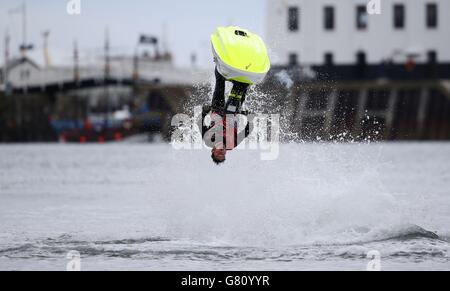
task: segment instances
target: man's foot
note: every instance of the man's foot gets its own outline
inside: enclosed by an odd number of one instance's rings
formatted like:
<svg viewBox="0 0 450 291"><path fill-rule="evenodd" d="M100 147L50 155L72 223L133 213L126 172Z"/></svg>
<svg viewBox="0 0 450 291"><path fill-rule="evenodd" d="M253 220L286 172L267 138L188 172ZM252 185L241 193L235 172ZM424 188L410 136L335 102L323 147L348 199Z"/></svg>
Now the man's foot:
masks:
<svg viewBox="0 0 450 291"><path fill-rule="evenodd" d="M232 90L225 107L227 113L237 114L240 112L242 104L244 103L246 94L249 86L250 85L234 81Z"/></svg>
<svg viewBox="0 0 450 291"><path fill-rule="evenodd" d="M227 103L226 108L226 112L230 114L235 114L239 113L241 107L241 103L240 99L235 98L231 96L230 96Z"/></svg>

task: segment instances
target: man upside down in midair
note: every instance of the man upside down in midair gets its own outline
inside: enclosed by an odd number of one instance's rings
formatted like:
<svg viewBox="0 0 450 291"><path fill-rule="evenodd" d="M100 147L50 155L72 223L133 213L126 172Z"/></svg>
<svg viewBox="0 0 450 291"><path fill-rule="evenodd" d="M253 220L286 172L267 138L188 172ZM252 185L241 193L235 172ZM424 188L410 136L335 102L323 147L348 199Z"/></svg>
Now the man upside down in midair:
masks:
<svg viewBox="0 0 450 291"><path fill-rule="evenodd" d="M209 126L204 125L204 120L209 110L203 112L202 120L203 124L202 133L206 145L212 148L211 153L211 157L214 163L218 165L225 162L227 151L230 151L237 147L251 133L249 121L245 128L239 132L239 120L237 115L241 114L245 115L247 113L239 110L245 100L245 95L249 86L250 85L233 81L233 90L227 103L225 103L225 78L215 69L216 84L211 105L211 122ZM235 103L237 97L240 102Z"/></svg>
<svg viewBox="0 0 450 291"><path fill-rule="evenodd" d="M248 88L251 84L255 84L262 81L270 68L270 62L264 42L259 36L245 29L239 27L232 26L228 27L219 27L211 37L214 59L216 66L215 72L216 82L213 98L211 106L208 110L204 110L202 118L202 130L203 138L207 145L211 147L212 159L216 164L224 163L227 152L237 147L250 133L250 127L251 121L249 120L244 130L239 132L239 126L238 118L240 114L248 115L240 109L244 102ZM229 81L233 83L233 87L227 101L225 102L225 81ZM211 110L211 121L210 126L205 126L203 121L205 117Z"/></svg>

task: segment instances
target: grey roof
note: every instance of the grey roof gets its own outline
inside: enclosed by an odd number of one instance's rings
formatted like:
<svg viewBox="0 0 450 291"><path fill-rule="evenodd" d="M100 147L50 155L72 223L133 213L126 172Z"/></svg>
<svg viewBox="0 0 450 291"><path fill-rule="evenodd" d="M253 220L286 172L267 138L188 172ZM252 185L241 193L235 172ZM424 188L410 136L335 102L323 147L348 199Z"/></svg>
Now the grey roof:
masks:
<svg viewBox="0 0 450 291"><path fill-rule="evenodd" d="M19 65L20 65L24 63L28 63L30 64L37 69L40 69L39 65L30 59L26 57L21 57L23 58L17 58L12 60L7 64L8 70L10 70Z"/></svg>

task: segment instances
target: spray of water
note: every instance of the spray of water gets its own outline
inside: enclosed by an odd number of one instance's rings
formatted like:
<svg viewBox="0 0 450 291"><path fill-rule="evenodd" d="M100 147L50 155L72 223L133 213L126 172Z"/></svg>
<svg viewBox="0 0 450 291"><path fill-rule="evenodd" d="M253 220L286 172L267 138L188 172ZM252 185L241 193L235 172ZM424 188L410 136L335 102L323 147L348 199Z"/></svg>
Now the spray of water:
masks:
<svg viewBox="0 0 450 291"><path fill-rule="evenodd" d="M224 167L214 167L208 158L198 158L203 153L189 152L175 153L187 172L197 173L199 178L178 181L177 188L185 190L172 192L160 216L165 218L167 236L174 237L210 241L216 240L234 244L253 245L275 245L347 243L381 240L397 234L415 232L413 213L402 208L399 202L384 186L379 176L383 164L380 156L382 145L372 144L374 138L370 136L362 139L347 132L338 133L330 137L331 142L323 143L319 137L311 142L305 142L292 124L292 109L286 101L287 92L294 86L288 73L277 75L284 88L275 90L254 86L249 90L245 106L252 113L280 113L281 141L286 144L282 149L281 157L272 163L264 163L252 152L235 152ZM192 112L190 108L207 104L211 101L214 79L208 86L199 86L185 105L186 112ZM369 116L361 122L371 122ZM333 87L331 81L325 91Z"/></svg>

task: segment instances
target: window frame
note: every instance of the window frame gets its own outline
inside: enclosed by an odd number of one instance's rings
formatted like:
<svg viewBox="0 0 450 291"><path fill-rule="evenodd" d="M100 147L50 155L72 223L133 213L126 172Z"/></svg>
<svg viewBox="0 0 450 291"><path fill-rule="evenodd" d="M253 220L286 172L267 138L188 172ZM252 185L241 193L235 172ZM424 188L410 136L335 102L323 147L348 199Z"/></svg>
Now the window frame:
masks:
<svg viewBox="0 0 450 291"><path fill-rule="evenodd" d="M403 3L394 3L393 8L393 25L394 29L399 30L404 30L406 27L406 5ZM400 13L400 15L397 15L397 13ZM401 15L401 18L397 18L400 17Z"/></svg>
<svg viewBox="0 0 450 291"><path fill-rule="evenodd" d="M288 66L291 67L297 66L299 64L298 60L299 61L298 53L294 52L290 52L288 55Z"/></svg>
<svg viewBox="0 0 450 291"><path fill-rule="evenodd" d="M330 51L328 51L324 53L324 66L333 66L334 64L334 53Z"/></svg>
<svg viewBox="0 0 450 291"><path fill-rule="evenodd" d="M437 29L439 25L439 12L438 3L436 2L429 2L425 4L425 17L426 25L427 29ZM429 13L435 13L433 14L429 15L431 14Z"/></svg>
<svg viewBox="0 0 450 291"><path fill-rule="evenodd" d="M367 52L363 50L358 50L356 53L356 65L361 66L366 66L367 64Z"/></svg>
<svg viewBox="0 0 450 291"><path fill-rule="evenodd" d="M300 8L297 6L289 6L288 9L288 31L291 32L296 32L300 30Z"/></svg>
<svg viewBox="0 0 450 291"><path fill-rule="evenodd" d="M323 7L323 26L325 31L334 31L336 28L336 10L334 6L332 5L327 5Z"/></svg>
<svg viewBox="0 0 450 291"><path fill-rule="evenodd" d="M362 5L356 5L355 8L356 18L355 22L356 21L355 25L357 30L360 31L365 31L367 30L369 26L368 21L368 15L366 6ZM361 15L364 15L365 13L366 19L364 25L361 25L360 19ZM364 11L363 12L363 13L360 12Z"/></svg>
<svg viewBox="0 0 450 291"><path fill-rule="evenodd" d="M438 52L435 50L428 50L427 53L427 64L431 64L434 65L438 63Z"/></svg>

